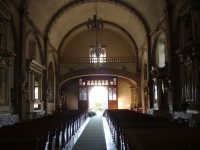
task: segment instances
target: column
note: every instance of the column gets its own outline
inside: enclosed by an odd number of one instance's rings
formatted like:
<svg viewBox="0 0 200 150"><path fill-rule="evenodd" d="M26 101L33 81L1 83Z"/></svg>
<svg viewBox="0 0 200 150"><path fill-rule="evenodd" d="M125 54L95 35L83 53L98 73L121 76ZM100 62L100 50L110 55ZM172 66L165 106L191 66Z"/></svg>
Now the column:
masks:
<svg viewBox="0 0 200 150"><path fill-rule="evenodd" d="M31 71L29 70L27 70L27 82L26 80L27 84L27 90L26 88L27 92L27 100L30 101L31 99L31 95L30 97L31 91L31 81L30 83L31 79Z"/></svg>
<svg viewBox="0 0 200 150"><path fill-rule="evenodd" d="M39 74L39 78L40 82L39 85L40 95L39 100L40 98L40 102L43 102L43 92L42 94L43 90L43 87L42 82L43 84L43 79L41 78L43 78L42 74Z"/></svg>
<svg viewBox="0 0 200 150"><path fill-rule="evenodd" d="M35 85L34 81L35 81L34 77L35 79L34 75L36 74L32 71L31 72L31 77L30 84L31 88L30 89L30 100L33 101L35 100L34 96L34 92L35 88L34 90Z"/></svg>

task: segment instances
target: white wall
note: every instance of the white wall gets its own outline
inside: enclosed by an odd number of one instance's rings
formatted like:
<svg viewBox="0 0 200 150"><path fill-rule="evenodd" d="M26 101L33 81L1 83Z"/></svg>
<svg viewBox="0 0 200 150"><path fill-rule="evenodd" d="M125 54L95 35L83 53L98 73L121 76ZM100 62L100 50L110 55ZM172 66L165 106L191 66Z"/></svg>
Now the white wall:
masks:
<svg viewBox="0 0 200 150"><path fill-rule="evenodd" d="M128 81L128 80L122 78L118 78L118 108L121 109L129 109L131 104L131 88L129 88L133 85L129 82Z"/></svg>

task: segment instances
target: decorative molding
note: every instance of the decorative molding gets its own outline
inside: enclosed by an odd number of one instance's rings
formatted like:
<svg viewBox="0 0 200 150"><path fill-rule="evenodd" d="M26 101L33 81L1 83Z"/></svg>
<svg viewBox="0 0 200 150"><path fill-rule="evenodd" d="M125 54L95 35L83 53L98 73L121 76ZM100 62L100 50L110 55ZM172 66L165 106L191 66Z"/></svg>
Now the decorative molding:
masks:
<svg viewBox="0 0 200 150"><path fill-rule="evenodd" d="M161 81L161 82L163 85L163 92L166 92L171 89L171 85L172 81L171 80L171 76L169 75L168 64L166 64L165 67L161 68L156 66L157 67L154 67L152 66L151 72L153 80L154 81Z"/></svg>
<svg viewBox="0 0 200 150"><path fill-rule="evenodd" d="M32 59L27 59L26 62L26 66L28 70L31 69L29 70L33 70L33 71L38 73L42 75L42 71L46 69L47 68L36 61Z"/></svg>
<svg viewBox="0 0 200 150"><path fill-rule="evenodd" d="M5 64L9 66L10 66L14 59L14 57L17 55L15 53L10 51L4 50L0 50L0 64Z"/></svg>
<svg viewBox="0 0 200 150"><path fill-rule="evenodd" d="M176 53L179 57L181 63L182 62L187 61L185 60L189 58L192 59L195 57L200 57L200 43L195 42L191 42L190 44L181 49L178 49L176 52Z"/></svg>

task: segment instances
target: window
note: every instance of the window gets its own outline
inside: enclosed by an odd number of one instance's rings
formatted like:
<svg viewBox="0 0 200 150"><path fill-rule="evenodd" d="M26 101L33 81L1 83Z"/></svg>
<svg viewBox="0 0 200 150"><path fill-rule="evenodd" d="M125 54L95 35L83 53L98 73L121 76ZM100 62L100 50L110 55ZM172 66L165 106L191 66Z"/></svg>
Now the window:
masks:
<svg viewBox="0 0 200 150"><path fill-rule="evenodd" d="M106 55L106 50L103 46L103 49L102 47L100 51L96 52L94 48L92 46L89 51L90 64L91 63L102 63L106 62L106 57L105 59ZM97 52L98 54L100 56L97 56Z"/></svg>
<svg viewBox="0 0 200 150"><path fill-rule="evenodd" d="M117 100L117 79L116 77L112 77L107 79L101 79L103 78L98 79L97 77L97 79L91 78L86 78L82 77L84 78L79 78L79 100L88 100L88 88L91 86L107 86L108 92L108 99L111 100Z"/></svg>
<svg viewBox="0 0 200 150"><path fill-rule="evenodd" d="M157 47L157 65L162 68L163 67L165 67L165 47L164 42L159 41Z"/></svg>
<svg viewBox="0 0 200 150"><path fill-rule="evenodd" d="M90 85L90 80L88 80L87 83L87 85Z"/></svg>
<svg viewBox="0 0 200 150"><path fill-rule="evenodd" d="M117 85L117 81L116 78L114 78L108 82L110 83L108 84L113 85Z"/></svg>
<svg viewBox="0 0 200 150"><path fill-rule="evenodd" d="M34 95L34 99L37 100L39 99L39 82L37 78L35 80Z"/></svg>
<svg viewBox="0 0 200 150"><path fill-rule="evenodd" d="M116 100L117 97L116 92L116 87L109 87L109 100Z"/></svg>
<svg viewBox="0 0 200 150"><path fill-rule="evenodd" d="M80 87L79 90L79 100L87 100L87 88L85 87Z"/></svg>
<svg viewBox="0 0 200 150"><path fill-rule="evenodd" d="M165 47L165 42L164 33L162 33L159 37L157 41L156 50L156 65L157 63L158 67L162 68L165 67L166 58L165 54L166 56L165 52L166 46Z"/></svg>
<svg viewBox="0 0 200 150"><path fill-rule="evenodd" d="M157 95L158 97L157 92L157 85L155 83L154 88L154 99L158 100L157 99Z"/></svg>
<svg viewBox="0 0 200 150"><path fill-rule="evenodd" d="M115 78L111 78L109 81L109 100L117 100L117 78L113 77Z"/></svg>
<svg viewBox="0 0 200 150"><path fill-rule="evenodd" d="M158 84L154 83L154 110L159 110L158 101L158 92L157 89L158 91L157 85Z"/></svg>
<svg viewBox="0 0 200 150"><path fill-rule="evenodd" d="M82 86L82 78L80 78L79 81L79 85Z"/></svg>

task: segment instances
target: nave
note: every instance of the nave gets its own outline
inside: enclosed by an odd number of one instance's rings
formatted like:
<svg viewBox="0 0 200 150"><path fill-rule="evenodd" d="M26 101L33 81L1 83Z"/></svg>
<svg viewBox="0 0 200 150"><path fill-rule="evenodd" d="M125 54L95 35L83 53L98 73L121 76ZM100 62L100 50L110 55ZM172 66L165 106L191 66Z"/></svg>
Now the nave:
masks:
<svg viewBox="0 0 200 150"><path fill-rule="evenodd" d="M192 127L200 127L200 0L151 0L36 0L0 0L0 127L30 120L31 124L27 123L14 126L13 132L2 134L6 139L12 135L14 141L33 136L28 143L38 143L33 135L41 130L37 128L39 119L44 121L40 138L44 139L44 143L50 147L56 147L65 145L79 126L82 119L73 117L57 126L55 121L51 127L45 121L50 119L53 112L68 110L89 110L95 107L99 109L128 109L147 114L189 122ZM56 141L56 146L52 146L53 137L58 138L55 133L62 136L59 145ZM27 129L23 129L26 134L20 130L29 124ZM91 96L95 89L99 91ZM14 132L22 137L17 137ZM67 129L67 132L60 129ZM187 130L182 133L187 134Z"/></svg>
<svg viewBox="0 0 200 150"><path fill-rule="evenodd" d="M70 110L68 111L60 112L40 118L11 125L0 128L0 145L1 149L10 150L16 149L25 150L76 150L85 149L90 150L95 149L104 150L115 150L115 145L112 138L106 119L102 115L102 113L92 117L90 117L88 112L76 110Z"/></svg>
<svg viewBox="0 0 200 150"><path fill-rule="evenodd" d="M126 109L108 110L103 111L103 116L97 114L97 115L90 117L88 112L78 111L79 110L61 112L55 113L55 114L36 119L0 128L0 143L1 149L6 150L20 149L21 150L81 150L83 149L90 150L161 150L200 150L199 138L200 132L200 127L191 127L185 122L181 122L178 120L170 120L141 113Z"/></svg>
<svg viewBox="0 0 200 150"><path fill-rule="evenodd" d="M90 118L91 117L89 117L82 126L75 134L68 143L63 150L72 150L70 149L77 150L116 150L115 145L108 126L106 119L101 115L97 115Z"/></svg>

